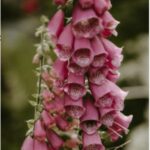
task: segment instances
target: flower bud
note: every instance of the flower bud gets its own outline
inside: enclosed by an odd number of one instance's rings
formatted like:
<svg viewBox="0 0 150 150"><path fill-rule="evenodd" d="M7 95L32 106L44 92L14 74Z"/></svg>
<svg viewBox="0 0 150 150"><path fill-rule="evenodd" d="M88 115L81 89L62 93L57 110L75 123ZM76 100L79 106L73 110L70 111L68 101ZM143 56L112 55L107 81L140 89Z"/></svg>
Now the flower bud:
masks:
<svg viewBox="0 0 150 150"><path fill-rule="evenodd" d="M82 8L89 8L94 4L94 0L79 0L79 2Z"/></svg>
<svg viewBox="0 0 150 150"><path fill-rule="evenodd" d="M35 139L34 142L34 150L48 150L48 146L46 142L42 142Z"/></svg>
<svg viewBox="0 0 150 150"><path fill-rule="evenodd" d="M21 150L34 150L34 141L32 137L28 136L29 137L25 137L27 138L25 139L21 148Z"/></svg>

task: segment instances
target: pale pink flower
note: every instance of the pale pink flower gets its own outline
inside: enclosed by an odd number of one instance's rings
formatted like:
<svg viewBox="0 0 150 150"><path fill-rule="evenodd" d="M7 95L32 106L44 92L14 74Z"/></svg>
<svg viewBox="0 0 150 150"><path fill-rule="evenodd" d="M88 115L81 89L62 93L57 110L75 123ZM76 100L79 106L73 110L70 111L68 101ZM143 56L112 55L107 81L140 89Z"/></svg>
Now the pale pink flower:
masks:
<svg viewBox="0 0 150 150"><path fill-rule="evenodd" d="M32 137L31 136L27 136L25 139L21 148L21 150L34 150L34 141Z"/></svg>
<svg viewBox="0 0 150 150"><path fill-rule="evenodd" d="M53 16L48 24L48 29L49 35L53 43L56 44L57 40L58 37L63 29L64 25L64 12L62 10L58 10L54 16Z"/></svg>
<svg viewBox="0 0 150 150"><path fill-rule="evenodd" d="M59 149L63 146L64 142L59 136L57 133L50 129L48 130L47 131L47 137L49 142L55 150L61 150Z"/></svg>
<svg viewBox="0 0 150 150"><path fill-rule="evenodd" d="M69 129L69 123L68 123L66 119L65 121L65 118L59 115L58 116L57 115L55 119L57 127L61 130L65 131Z"/></svg>
<svg viewBox="0 0 150 150"><path fill-rule="evenodd" d="M81 123L80 124L80 128L81 126L82 130L88 134L92 134L95 133L100 126L99 117L98 111L96 107L94 105L94 101L90 100L91 99L86 99L84 105L85 109L85 113L84 114L80 119Z"/></svg>
<svg viewBox="0 0 150 150"><path fill-rule="evenodd" d="M46 89L44 90L43 90L42 94L42 98L45 99L43 100L47 102L52 100L53 98L54 100L54 94L50 91Z"/></svg>
<svg viewBox="0 0 150 150"><path fill-rule="evenodd" d="M68 60L71 56L72 52L73 45L73 41L74 37L73 39L72 28L71 23L67 25L62 32L59 37L57 43L57 48L55 50L56 53L59 58L60 59L64 61Z"/></svg>
<svg viewBox="0 0 150 150"><path fill-rule="evenodd" d="M85 133L84 132L82 136L83 144L83 150L105 150L105 149L101 141L99 134L97 132L91 135L89 135Z"/></svg>
<svg viewBox="0 0 150 150"><path fill-rule="evenodd" d="M83 102L81 98L77 101L75 101L70 97L67 95L65 95L65 105L66 113L70 116L74 118L79 118L84 114L85 110L84 105L83 107Z"/></svg>
<svg viewBox="0 0 150 150"><path fill-rule="evenodd" d="M85 84L85 80L83 75L78 75L71 73L69 73L67 83L64 88L64 90L73 100L77 100L82 97L86 94Z"/></svg>
<svg viewBox="0 0 150 150"><path fill-rule="evenodd" d="M114 141L118 140L119 136L120 138L122 133L126 133L127 134L129 130L128 129L129 126L132 120L133 116L133 115L126 116L123 114L119 112L116 116L114 120L114 122L112 126L110 126L112 127L108 129L108 132L112 141Z"/></svg>
<svg viewBox="0 0 150 150"><path fill-rule="evenodd" d="M101 28L99 25L99 19L96 14L92 8L84 10L78 5L76 5L74 10L73 13L73 32L76 37L92 38L93 37L100 32Z"/></svg>
<svg viewBox="0 0 150 150"><path fill-rule="evenodd" d="M92 63L94 55L93 57L93 53L90 41L89 40L84 38L78 39L76 37L74 45L74 50L72 58L74 62L80 66L81 67L87 67Z"/></svg>
<svg viewBox="0 0 150 150"><path fill-rule="evenodd" d="M34 150L49 150L48 147L47 143L46 142L42 142L35 139L34 142Z"/></svg>
<svg viewBox="0 0 150 150"><path fill-rule="evenodd" d="M55 120L53 116L46 111L44 109L41 114L42 120L45 126L48 128L52 127L55 123Z"/></svg>
<svg viewBox="0 0 150 150"><path fill-rule="evenodd" d="M35 122L34 131L34 137L39 140L41 141L45 141L46 135L46 133L41 121L42 120L38 120Z"/></svg>
<svg viewBox="0 0 150 150"><path fill-rule="evenodd" d="M94 37L91 41L92 48L94 52L94 59L92 63L92 66L95 67L103 67L107 60L108 53L105 49L101 40L96 36L97 37Z"/></svg>
<svg viewBox="0 0 150 150"><path fill-rule="evenodd" d="M112 107L117 110L123 110L124 106L124 100L128 93L122 90L116 85L112 82L108 80L106 80L105 83L99 86L94 84L90 84L90 88L95 99L95 102L96 106L104 108L107 107L105 108L109 107Z"/></svg>

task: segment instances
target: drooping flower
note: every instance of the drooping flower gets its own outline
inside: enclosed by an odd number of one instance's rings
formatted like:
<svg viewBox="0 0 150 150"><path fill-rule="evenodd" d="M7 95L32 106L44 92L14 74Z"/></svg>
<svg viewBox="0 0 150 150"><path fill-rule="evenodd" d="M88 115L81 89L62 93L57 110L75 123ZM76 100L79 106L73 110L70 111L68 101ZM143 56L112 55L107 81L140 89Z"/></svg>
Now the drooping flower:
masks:
<svg viewBox="0 0 150 150"><path fill-rule="evenodd" d="M73 100L77 100L79 99L86 94L85 84L85 80L83 75L78 75L71 73L69 73L67 83L65 86L64 90Z"/></svg>
<svg viewBox="0 0 150 150"><path fill-rule="evenodd" d="M55 150L58 150L63 146L64 142L59 136L57 133L50 129L48 130L47 131L47 138L49 142Z"/></svg>
<svg viewBox="0 0 150 150"><path fill-rule="evenodd" d="M111 128L108 129L108 132L112 141L114 141L118 140L118 139L122 133L126 133L127 134L129 130L128 129L129 126L132 120L133 116L133 115L126 116L123 114L119 112L118 113L115 118L114 121L113 126L112 124Z"/></svg>
<svg viewBox="0 0 150 150"><path fill-rule="evenodd" d="M58 116L57 115L55 119L57 127L61 130L65 131L69 129L69 123L68 123L66 119L65 121L65 118L59 115Z"/></svg>
<svg viewBox="0 0 150 150"><path fill-rule="evenodd" d="M91 63L93 60L93 53L90 41L89 40L84 38L78 39L76 37L74 45L74 50L72 58L74 62L80 66L81 67L88 67Z"/></svg>
<svg viewBox="0 0 150 150"><path fill-rule="evenodd" d="M55 112L60 113L64 113L64 98L62 97L55 96L55 99L52 101L48 102L44 102L44 107L47 111L52 113Z"/></svg>
<svg viewBox="0 0 150 150"><path fill-rule="evenodd" d="M82 130L88 134L92 134L95 133L100 126L99 117L98 111L96 107L94 105L94 101L90 100L91 99L86 99L84 104L85 110L86 110L84 114L80 119L81 123L80 124L80 128L81 126Z"/></svg>
<svg viewBox="0 0 150 150"><path fill-rule="evenodd" d="M34 150L49 150L48 147L47 143L45 141L43 142L39 141L35 139L34 142Z"/></svg>
<svg viewBox="0 0 150 150"><path fill-rule="evenodd" d="M113 17L108 11L104 11L106 12L101 16L102 22L103 20L103 24L104 30L102 32L102 36L107 37L111 35L117 36L118 34L116 30L116 28L120 22L113 18Z"/></svg>
<svg viewBox="0 0 150 150"><path fill-rule="evenodd" d="M42 120L44 124L47 128L49 128L53 126L54 126L55 122L55 121L54 117L47 112L48 111L43 110L43 112L41 114Z"/></svg>
<svg viewBox="0 0 150 150"><path fill-rule="evenodd" d="M79 0L79 2L82 8L87 8L85 9L92 7L93 3L94 5L94 0Z"/></svg>
<svg viewBox="0 0 150 150"><path fill-rule="evenodd" d="M104 14L104 12L108 10L112 7L111 2L110 0L94 0L94 6L95 10L100 16Z"/></svg>
<svg viewBox="0 0 150 150"><path fill-rule="evenodd" d="M54 16L53 16L48 24L48 29L49 35L53 43L56 44L58 37L63 29L64 25L64 12L62 10L58 10Z"/></svg>
<svg viewBox="0 0 150 150"><path fill-rule="evenodd" d="M79 75L83 75L87 72L88 68L89 67L81 67L72 60L70 60L68 66L68 68L69 72Z"/></svg>
<svg viewBox="0 0 150 150"><path fill-rule="evenodd" d="M104 75L101 69L102 68L95 68L91 67L88 72L89 81L94 84L99 85L101 85L105 82L106 78L105 73Z"/></svg>
<svg viewBox="0 0 150 150"><path fill-rule="evenodd" d="M41 121L42 120L37 120L35 124L34 131L34 137L40 141L45 141L46 135L46 133Z"/></svg>
<svg viewBox="0 0 150 150"><path fill-rule="evenodd" d="M96 38L93 38L91 42L92 48L94 52L94 59L92 63L92 66L95 67L103 67L107 60L107 57L108 53L104 48L103 44L99 38L98 37L94 37Z"/></svg>
<svg viewBox="0 0 150 150"><path fill-rule="evenodd" d="M95 99L95 104L99 107L105 108L106 107L113 107L115 109L119 110L123 110L124 106L123 103L124 105L124 100L127 95L127 92L126 92L122 90L116 85L112 82L108 80L106 80L105 83L99 86L98 86L94 84L90 84L90 88ZM99 92L100 91L102 92Z"/></svg>
<svg viewBox="0 0 150 150"><path fill-rule="evenodd" d="M64 5L65 4L67 0L53 0L56 5Z"/></svg>
<svg viewBox="0 0 150 150"><path fill-rule="evenodd" d="M60 59L64 61L68 60L71 56L72 52L73 42L74 37L73 39L72 28L71 23L69 24L65 27L60 35L58 40L57 43L57 48L55 50L56 53L59 58Z"/></svg>
<svg viewBox="0 0 150 150"><path fill-rule="evenodd" d="M21 150L34 150L34 140L31 136L27 136L25 139L21 148Z"/></svg>
<svg viewBox="0 0 150 150"><path fill-rule="evenodd" d="M92 38L93 37L100 32L101 28L99 25L99 19L96 14L92 8L84 10L78 5L76 5L74 10L73 13L73 32L76 37Z"/></svg>
<svg viewBox="0 0 150 150"><path fill-rule="evenodd" d="M97 132L91 135L89 135L85 133L83 133L83 136L82 134L83 137L82 136L83 141L83 150L105 150L105 149L101 141L99 134Z"/></svg>
<svg viewBox="0 0 150 150"><path fill-rule="evenodd" d="M74 118L79 118L84 114L85 110L84 105L83 107L83 102L81 98L79 100L75 101L70 97L67 95L65 95L65 107L66 113L70 116Z"/></svg>

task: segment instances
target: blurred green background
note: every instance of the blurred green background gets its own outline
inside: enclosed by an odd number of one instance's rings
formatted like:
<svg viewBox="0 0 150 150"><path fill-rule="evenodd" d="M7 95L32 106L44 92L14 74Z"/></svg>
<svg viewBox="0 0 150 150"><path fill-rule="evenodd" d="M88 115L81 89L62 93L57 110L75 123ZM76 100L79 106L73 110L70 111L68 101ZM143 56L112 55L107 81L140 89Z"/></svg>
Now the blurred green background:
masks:
<svg viewBox="0 0 150 150"><path fill-rule="evenodd" d="M2 0L2 40L3 38L2 47L2 150L19 150L23 140L27 128L25 121L33 116L33 108L28 104L28 100L35 91L36 83L36 79L34 73L35 66L32 63L32 58L35 52L34 44L38 42L34 36L35 28L40 25L39 19L41 14L45 14L50 18L57 8L52 4L52 0ZM111 12L115 18L121 22L118 28L119 36L111 39L119 46L124 46L124 61L120 69L121 77L118 83L121 87L130 91L129 95L125 103L125 114L134 114L134 119L130 127L131 129L129 136L119 141L117 144L121 143L125 140L131 139L131 143L124 148L126 150L148 150L148 0L112 0L113 7Z"/></svg>

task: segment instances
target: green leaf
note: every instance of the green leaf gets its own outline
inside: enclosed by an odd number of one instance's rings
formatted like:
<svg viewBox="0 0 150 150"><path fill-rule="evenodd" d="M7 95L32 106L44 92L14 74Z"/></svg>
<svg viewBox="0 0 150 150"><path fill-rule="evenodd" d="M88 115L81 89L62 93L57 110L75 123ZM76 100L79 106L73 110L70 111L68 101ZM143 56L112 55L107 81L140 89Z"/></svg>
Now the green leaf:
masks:
<svg viewBox="0 0 150 150"><path fill-rule="evenodd" d="M49 20L47 16L43 15L42 15L40 19L41 22L44 23L44 24L49 22Z"/></svg>
<svg viewBox="0 0 150 150"><path fill-rule="evenodd" d="M36 107L37 105L38 104L34 101L30 100L29 102L31 106Z"/></svg>
<svg viewBox="0 0 150 150"><path fill-rule="evenodd" d="M26 132L26 136L31 135L33 133L33 129L35 128L28 128L30 129Z"/></svg>

